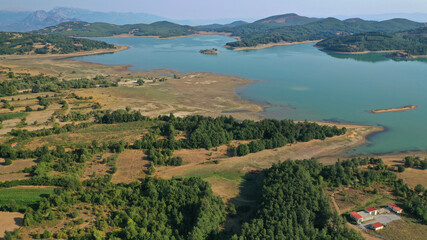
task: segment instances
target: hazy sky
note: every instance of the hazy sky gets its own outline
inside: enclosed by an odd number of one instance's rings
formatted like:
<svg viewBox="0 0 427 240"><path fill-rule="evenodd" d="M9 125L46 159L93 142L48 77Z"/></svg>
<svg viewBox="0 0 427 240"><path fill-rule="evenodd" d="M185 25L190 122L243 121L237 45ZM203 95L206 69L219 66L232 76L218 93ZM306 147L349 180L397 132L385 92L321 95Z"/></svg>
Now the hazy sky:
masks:
<svg viewBox="0 0 427 240"><path fill-rule="evenodd" d="M376 14L391 13L427 13L427 0L0 0L0 9L17 10L48 10L58 6L82 8L99 11L138 12L142 12L149 13L175 19L207 19L230 18L258 18L278 14L294 12L301 15L325 17L325 16L348 15Z"/></svg>

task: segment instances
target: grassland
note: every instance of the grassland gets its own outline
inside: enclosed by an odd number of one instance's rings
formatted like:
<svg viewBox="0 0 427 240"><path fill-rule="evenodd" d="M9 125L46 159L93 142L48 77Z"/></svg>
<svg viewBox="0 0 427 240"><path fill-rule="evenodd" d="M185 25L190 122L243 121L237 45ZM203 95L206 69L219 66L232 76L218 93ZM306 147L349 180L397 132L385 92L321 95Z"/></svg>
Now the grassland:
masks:
<svg viewBox="0 0 427 240"><path fill-rule="evenodd" d="M30 186L26 187L22 186L20 187L6 188L0 189L0 204L9 204L12 200L16 202L16 204L23 205L30 205L38 203L42 198L47 196L53 193L53 187L38 187Z"/></svg>

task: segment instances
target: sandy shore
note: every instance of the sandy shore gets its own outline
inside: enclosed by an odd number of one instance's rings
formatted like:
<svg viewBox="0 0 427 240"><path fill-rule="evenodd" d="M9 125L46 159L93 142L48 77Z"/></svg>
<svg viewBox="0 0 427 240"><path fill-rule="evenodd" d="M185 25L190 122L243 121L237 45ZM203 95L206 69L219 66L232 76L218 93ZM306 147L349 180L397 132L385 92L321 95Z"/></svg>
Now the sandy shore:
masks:
<svg viewBox="0 0 427 240"><path fill-rule="evenodd" d="M235 40L240 40L240 37L232 36L231 36L232 34L231 33L223 32L213 32L199 31L198 33L194 34L178 36L168 37L164 38L157 36L153 35L149 36L139 36L132 34L123 34L115 35L104 37L75 37L77 38L81 38L100 39L117 38L121 38L140 37L147 38L147 37L151 38L162 39L172 39L190 37L204 36L221 35L230 37L237 39Z"/></svg>
<svg viewBox="0 0 427 240"><path fill-rule="evenodd" d="M371 110L371 113L381 113L392 112L405 111L415 109L419 107L420 106L414 105L406 105L408 106L404 106L400 108L395 108L383 109Z"/></svg>
<svg viewBox="0 0 427 240"><path fill-rule="evenodd" d="M392 50L374 51L367 51L351 52L333 51L320 48L323 51L331 53L343 54L356 55L360 55L372 53L394 53L405 52L402 50ZM405 59L412 59L427 58L427 55L410 55L404 58Z"/></svg>
<svg viewBox="0 0 427 240"><path fill-rule="evenodd" d="M269 48L277 46L292 45L302 44L311 43L315 43L320 41L322 40L314 40L312 41L293 42L283 42L264 44L258 44L257 46L251 47L241 47L233 48L226 46L225 47L229 48L235 51L249 50L253 50Z"/></svg>

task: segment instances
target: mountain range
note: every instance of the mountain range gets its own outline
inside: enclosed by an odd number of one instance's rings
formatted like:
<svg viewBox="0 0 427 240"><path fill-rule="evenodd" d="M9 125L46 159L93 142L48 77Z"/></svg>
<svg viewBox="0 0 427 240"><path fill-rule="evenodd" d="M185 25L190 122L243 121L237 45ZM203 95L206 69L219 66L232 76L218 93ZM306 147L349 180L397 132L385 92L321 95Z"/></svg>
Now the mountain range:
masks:
<svg viewBox="0 0 427 240"><path fill-rule="evenodd" d="M23 32L36 30L66 22L72 21L99 22L104 22L114 24L124 24L147 23L152 23L158 21L168 20L167 19L159 16L143 13L129 13L107 12L100 12L74 8L55 8L49 11L40 10L33 12L22 12L0 11L0 31L6 31Z"/></svg>

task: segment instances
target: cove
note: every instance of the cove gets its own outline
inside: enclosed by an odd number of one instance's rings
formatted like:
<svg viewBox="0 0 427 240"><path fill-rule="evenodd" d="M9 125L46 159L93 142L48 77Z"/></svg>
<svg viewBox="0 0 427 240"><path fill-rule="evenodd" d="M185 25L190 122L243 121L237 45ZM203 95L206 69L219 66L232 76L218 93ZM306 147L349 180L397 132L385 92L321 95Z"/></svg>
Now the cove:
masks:
<svg viewBox="0 0 427 240"><path fill-rule="evenodd" d="M111 38L102 40L111 43L130 46L129 50L108 54L77 57L76 60L106 64L129 64L133 70L150 70L164 68L184 72L209 72L239 76L258 81L237 89L238 94L244 98L257 102L265 102L271 105L265 112L266 117L281 119L331 121L384 126L386 131L369 137L369 143L348 153L352 155L361 154L376 154L407 151L427 151L427 60L398 61L389 59L379 54L355 55L332 54L323 52L309 44L281 46L265 49L245 51L232 51L222 47L226 43L235 40L225 36L198 36L192 37L168 39L144 38L140 37L130 38ZM370 113L370 109L377 109L406 106L404 105L419 105L420 107L410 111L375 114ZM200 49L216 48L221 52L217 55L209 55L199 54Z"/></svg>

